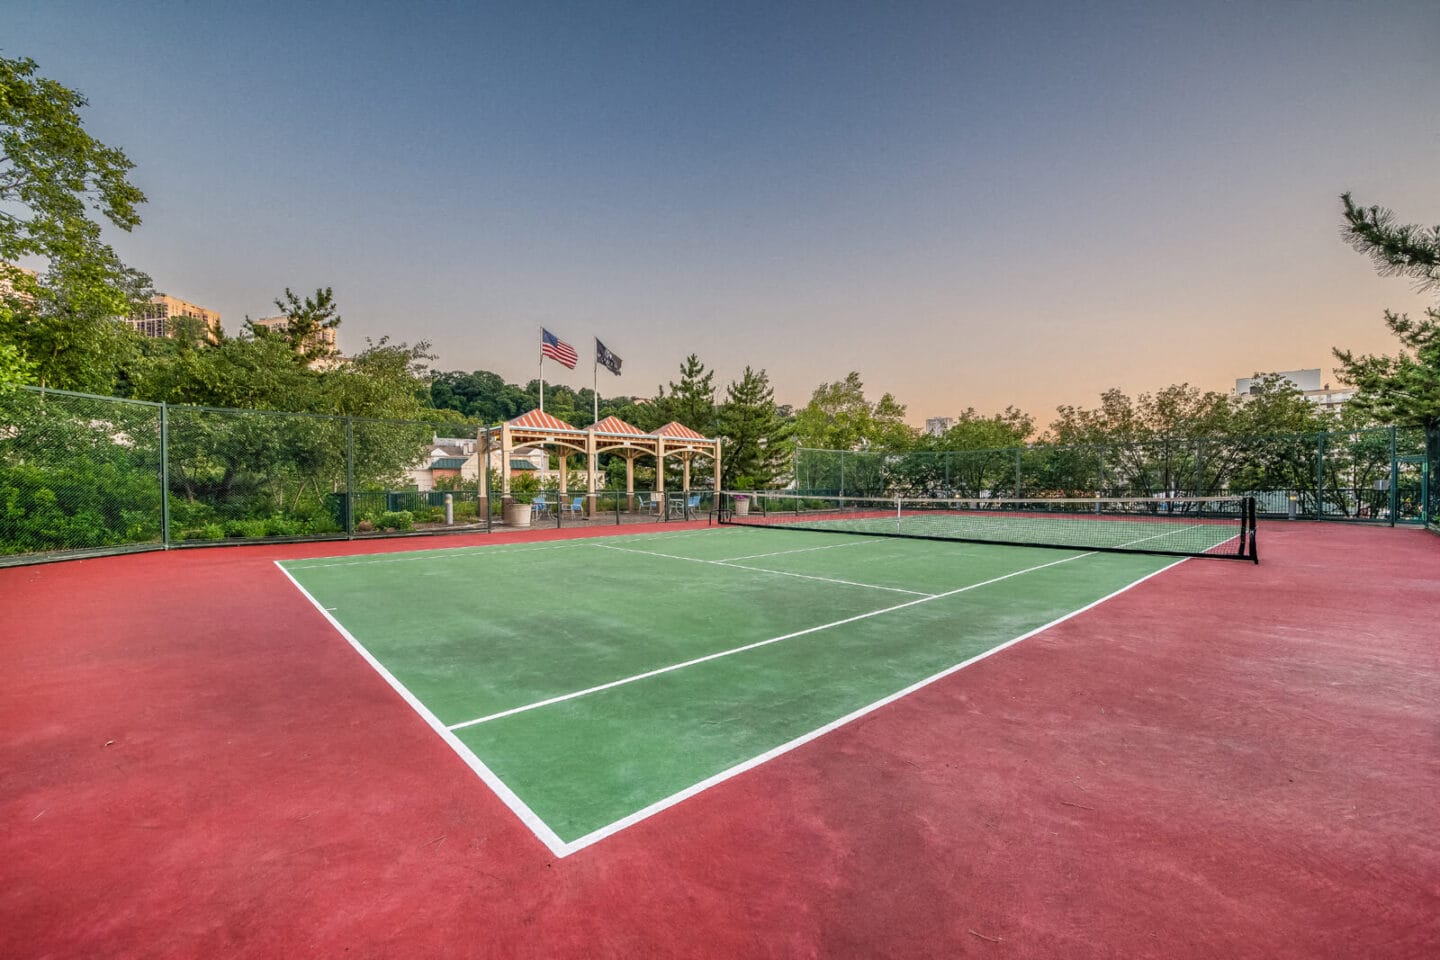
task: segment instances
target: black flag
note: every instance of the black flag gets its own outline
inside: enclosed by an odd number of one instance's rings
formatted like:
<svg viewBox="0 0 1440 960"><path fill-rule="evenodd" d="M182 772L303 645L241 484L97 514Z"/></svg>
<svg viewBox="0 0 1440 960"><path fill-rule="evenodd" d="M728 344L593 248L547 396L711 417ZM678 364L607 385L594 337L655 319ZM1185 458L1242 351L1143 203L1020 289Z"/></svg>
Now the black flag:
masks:
<svg viewBox="0 0 1440 960"><path fill-rule="evenodd" d="M602 344L597 337L596 342L596 360L598 364L604 366L611 372L617 376L621 374L621 359Z"/></svg>

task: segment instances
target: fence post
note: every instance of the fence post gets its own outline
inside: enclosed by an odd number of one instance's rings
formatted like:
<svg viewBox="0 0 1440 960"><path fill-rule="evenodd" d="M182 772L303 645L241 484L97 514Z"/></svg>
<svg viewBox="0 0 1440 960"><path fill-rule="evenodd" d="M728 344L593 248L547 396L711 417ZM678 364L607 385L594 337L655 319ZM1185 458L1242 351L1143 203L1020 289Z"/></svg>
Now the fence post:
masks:
<svg viewBox="0 0 1440 960"><path fill-rule="evenodd" d="M1397 429L1393 424L1389 429L1390 472L1389 485L1389 525L1394 528L1399 507L1398 488L1397 433Z"/></svg>
<svg viewBox="0 0 1440 960"><path fill-rule="evenodd" d="M345 421L346 455L346 487L344 497L344 505L345 531L347 538L353 538L355 523L353 514L354 502L354 462L353 439L353 418L346 416Z"/></svg>
<svg viewBox="0 0 1440 960"><path fill-rule="evenodd" d="M161 522L162 544L168 550L171 545L171 522L168 491L169 483L168 458L168 405L162 402L160 406L160 447L161 469L160 479L161 487Z"/></svg>
<svg viewBox="0 0 1440 960"><path fill-rule="evenodd" d="M1315 520L1324 519L1324 463L1326 434L1322 432L1316 435L1316 484L1317 482L1315 509Z"/></svg>
<svg viewBox="0 0 1440 960"><path fill-rule="evenodd" d="M1020 447L1015 450L1015 497L1020 499L1023 495L1022 490L1022 453Z"/></svg>
<svg viewBox="0 0 1440 960"><path fill-rule="evenodd" d="M840 450L839 457L839 496L844 497L844 474L845 452Z"/></svg>

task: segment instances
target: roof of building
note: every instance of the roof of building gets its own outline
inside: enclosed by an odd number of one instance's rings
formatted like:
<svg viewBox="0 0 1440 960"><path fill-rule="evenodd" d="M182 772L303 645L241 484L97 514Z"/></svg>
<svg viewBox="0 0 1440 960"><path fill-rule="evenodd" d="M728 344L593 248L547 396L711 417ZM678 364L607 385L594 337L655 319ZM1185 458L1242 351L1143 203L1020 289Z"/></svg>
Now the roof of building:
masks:
<svg viewBox="0 0 1440 960"><path fill-rule="evenodd" d="M466 462L467 458L459 457L440 457L431 462L431 469L461 469Z"/></svg>
<svg viewBox="0 0 1440 960"><path fill-rule="evenodd" d="M527 459L511 458L510 465L512 470L536 470L540 469L534 463Z"/></svg>
<svg viewBox="0 0 1440 960"><path fill-rule="evenodd" d="M662 436L691 440L708 440L703 435L686 426L675 421L671 421L654 432Z"/></svg>
<svg viewBox="0 0 1440 960"><path fill-rule="evenodd" d="M575 427L549 414L536 409L520 415L508 422L513 427L523 427L560 430L578 430Z"/></svg>
<svg viewBox="0 0 1440 960"><path fill-rule="evenodd" d="M645 432L616 416L610 415L594 424L593 428L596 432L642 436L646 436Z"/></svg>

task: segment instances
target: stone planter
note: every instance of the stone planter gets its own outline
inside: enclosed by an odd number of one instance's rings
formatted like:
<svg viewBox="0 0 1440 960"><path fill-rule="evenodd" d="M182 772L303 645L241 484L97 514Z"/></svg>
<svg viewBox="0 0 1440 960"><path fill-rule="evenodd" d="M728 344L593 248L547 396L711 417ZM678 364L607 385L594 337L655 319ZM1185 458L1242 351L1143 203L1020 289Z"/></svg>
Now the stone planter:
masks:
<svg viewBox="0 0 1440 960"><path fill-rule="evenodd" d="M742 497L734 497L732 500L732 511L735 516L748 516L750 504L748 498Z"/></svg>
<svg viewBox="0 0 1440 960"><path fill-rule="evenodd" d="M532 503L522 503L510 501L505 503L503 507L503 524L510 527L530 527L532 516Z"/></svg>

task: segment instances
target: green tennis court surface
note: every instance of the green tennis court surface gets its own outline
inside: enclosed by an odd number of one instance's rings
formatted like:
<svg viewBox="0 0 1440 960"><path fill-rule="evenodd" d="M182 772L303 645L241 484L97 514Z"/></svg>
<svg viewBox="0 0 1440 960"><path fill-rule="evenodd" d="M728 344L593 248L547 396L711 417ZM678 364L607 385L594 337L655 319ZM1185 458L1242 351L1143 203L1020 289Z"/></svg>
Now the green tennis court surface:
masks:
<svg viewBox="0 0 1440 960"><path fill-rule="evenodd" d="M284 562L281 567L557 855L569 853L818 734L913 687L1107 597L1176 562L1173 558L837 535L794 530L722 529Z"/></svg>

